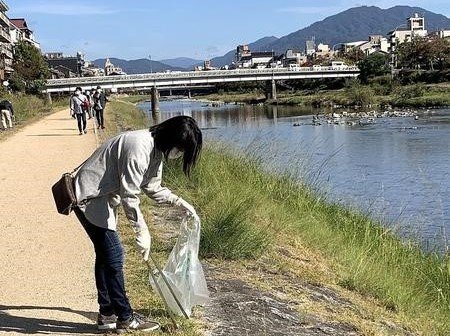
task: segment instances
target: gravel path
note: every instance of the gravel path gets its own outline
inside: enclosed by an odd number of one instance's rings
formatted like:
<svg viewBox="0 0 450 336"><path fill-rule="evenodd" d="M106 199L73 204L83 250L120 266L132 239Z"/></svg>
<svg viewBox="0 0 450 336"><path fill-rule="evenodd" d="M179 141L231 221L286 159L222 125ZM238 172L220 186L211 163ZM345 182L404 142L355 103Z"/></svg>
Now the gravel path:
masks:
<svg viewBox="0 0 450 336"><path fill-rule="evenodd" d="M57 213L52 199L51 186L66 171L70 171L83 161L96 147L93 122L89 121L88 135L78 136L76 121L70 118L68 109L55 113L27 127L0 143L0 297L0 334L16 335L33 334L72 335L87 335L96 331L93 321L96 317L97 306L93 274L93 250L90 242L74 215L64 216Z"/></svg>

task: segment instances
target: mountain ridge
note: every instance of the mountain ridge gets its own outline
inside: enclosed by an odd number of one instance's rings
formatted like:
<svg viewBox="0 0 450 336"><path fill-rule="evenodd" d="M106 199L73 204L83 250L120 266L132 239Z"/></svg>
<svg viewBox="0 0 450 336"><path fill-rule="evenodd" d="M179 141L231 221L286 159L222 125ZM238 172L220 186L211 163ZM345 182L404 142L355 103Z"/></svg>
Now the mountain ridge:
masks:
<svg viewBox="0 0 450 336"><path fill-rule="evenodd" d="M314 36L316 43L322 43L327 44L332 48L334 44L363 40L367 40L369 35L375 34L386 35L389 31L394 29L400 25L406 24L406 19L416 13L422 14L425 18L425 28L429 31L445 28L450 29L450 19L441 14L437 14L420 7L402 6L395 6L387 9L383 9L375 6L360 6L350 8L346 10L327 17L308 26L264 44L260 44L260 48L278 53L283 53L288 49L295 49L304 50L306 40ZM231 51L222 56L211 59L214 66L222 66L226 64L222 61L230 59L225 57L235 51ZM252 49L251 44L249 44L251 51Z"/></svg>

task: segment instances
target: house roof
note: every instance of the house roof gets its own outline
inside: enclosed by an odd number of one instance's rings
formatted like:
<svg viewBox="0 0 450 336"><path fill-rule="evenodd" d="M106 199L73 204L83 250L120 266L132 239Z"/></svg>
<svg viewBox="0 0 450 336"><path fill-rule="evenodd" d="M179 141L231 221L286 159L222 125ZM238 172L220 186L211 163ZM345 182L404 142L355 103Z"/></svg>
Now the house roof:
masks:
<svg viewBox="0 0 450 336"><path fill-rule="evenodd" d="M23 29L30 30L27 25L26 20L23 18L18 18L14 19L10 19L11 23L16 27L19 29Z"/></svg>

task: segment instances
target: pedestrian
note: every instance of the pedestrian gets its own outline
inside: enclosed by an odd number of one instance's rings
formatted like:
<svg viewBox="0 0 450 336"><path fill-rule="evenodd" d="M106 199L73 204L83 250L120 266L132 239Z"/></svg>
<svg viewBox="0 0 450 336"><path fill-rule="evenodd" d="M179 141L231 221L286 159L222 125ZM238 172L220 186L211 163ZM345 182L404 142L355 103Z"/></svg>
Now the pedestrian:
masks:
<svg viewBox="0 0 450 336"><path fill-rule="evenodd" d="M86 97L88 102L87 111L88 119L91 119L93 116L92 109L93 111L93 96L91 92L92 91L86 90L84 94Z"/></svg>
<svg viewBox="0 0 450 336"><path fill-rule="evenodd" d="M146 130L131 131L123 133L108 140L92 154L77 172L74 178L74 186L78 204L74 211L93 244L96 256L95 265L95 277L98 296L99 310L97 322L99 330L115 329L119 333L135 330L148 331L158 329L159 324L133 312L125 291L123 271L123 248L116 230L117 226L117 211L120 204L136 235L137 247L145 262L149 258L151 239L148 228L139 206L139 195L141 191L158 203L169 203L180 207L198 219L195 209L187 202L174 194L167 188L161 186L163 161L183 157L183 171L187 177L196 163L202 147L202 134L195 120L187 116L179 116L167 120Z"/></svg>
<svg viewBox="0 0 450 336"><path fill-rule="evenodd" d="M97 120L97 128L105 129L104 122L104 110L106 106L107 98L100 86L97 86L96 92L95 93L93 97L94 99L94 108Z"/></svg>
<svg viewBox="0 0 450 336"><path fill-rule="evenodd" d="M0 106L1 122L4 130L7 130L9 125L9 129L13 127L12 119L14 118L14 111L12 103L8 100L4 100L0 102Z"/></svg>
<svg viewBox="0 0 450 336"><path fill-rule="evenodd" d="M77 87L75 91L70 100L70 112L72 117L77 119L79 132L80 135L87 133L86 126L87 126L86 117L86 108L88 103L86 96L82 94L82 90L81 87Z"/></svg>

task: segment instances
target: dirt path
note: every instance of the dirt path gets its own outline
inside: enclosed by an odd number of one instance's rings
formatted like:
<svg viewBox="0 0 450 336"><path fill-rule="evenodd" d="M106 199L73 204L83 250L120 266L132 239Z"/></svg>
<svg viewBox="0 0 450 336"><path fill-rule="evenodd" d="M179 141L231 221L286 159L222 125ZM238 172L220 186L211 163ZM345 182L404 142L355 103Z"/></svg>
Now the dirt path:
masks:
<svg viewBox="0 0 450 336"><path fill-rule="evenodd" d="M27 127L0 143L0 318L0 334L19 335L40 333L44 334L63 335L88 334L96 331L92 321L95 317L97 308L93 272L93 253L90 241L74 216L65 216L57 214L54 206L50 187L64 172L71 170L84 160L96 147L96 140L93 130L93 123L89 120L88 135L78 136L76 121L70 118L68 110L63 110Z"/></svg>

